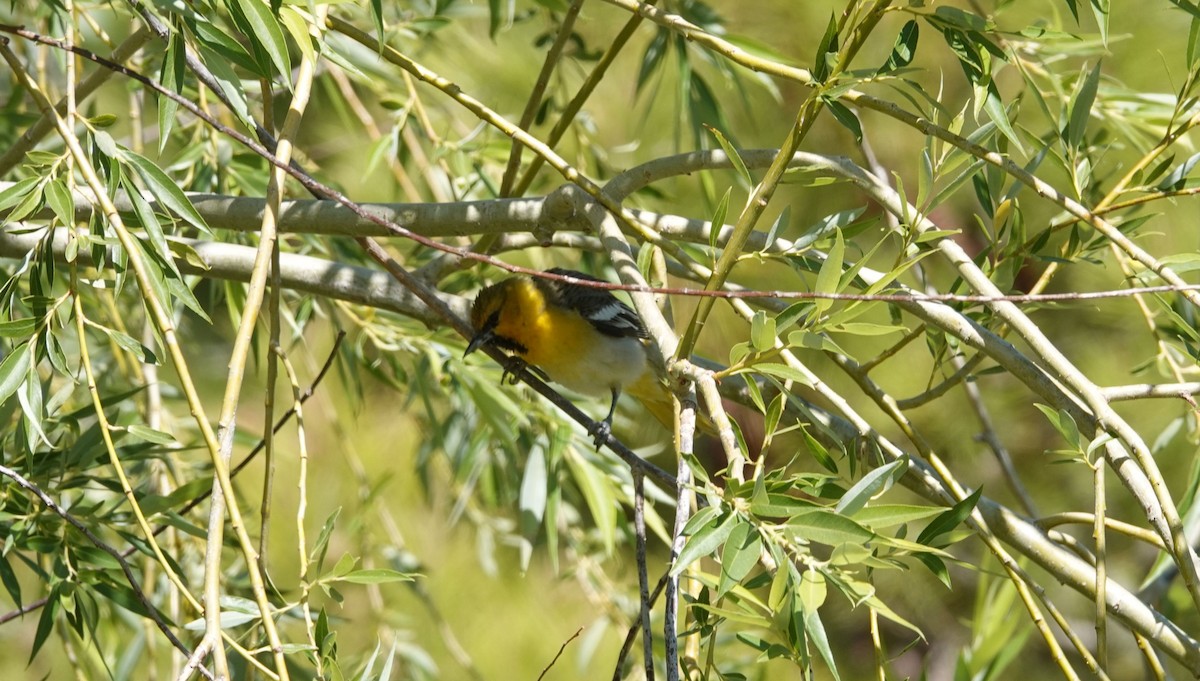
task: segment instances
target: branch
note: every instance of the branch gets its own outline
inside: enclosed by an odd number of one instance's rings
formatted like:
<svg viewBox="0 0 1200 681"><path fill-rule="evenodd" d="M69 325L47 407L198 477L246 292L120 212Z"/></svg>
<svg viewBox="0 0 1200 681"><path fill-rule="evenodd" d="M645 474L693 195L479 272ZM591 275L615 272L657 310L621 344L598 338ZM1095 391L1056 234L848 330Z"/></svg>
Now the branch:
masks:
<svg viewBox="0 0 1200 681"><path fill-rule="evenodd" d="M99 539L90 529L57 503L39 487L8 467L0 465L0 474L9 478L22 488L36 496L48 508L79 531L95 546L109 555L117 561L136 598L157 627L178 650L186 657L190 657L193 653L172 631L156 608L149 600L139 585L131 567L121 552ZM47 602L44 598L40 603L31 603L27 608L31 609L39 605L43 605ZM209 671L200 667L201 673L209 679L213 678Z"/></svg>

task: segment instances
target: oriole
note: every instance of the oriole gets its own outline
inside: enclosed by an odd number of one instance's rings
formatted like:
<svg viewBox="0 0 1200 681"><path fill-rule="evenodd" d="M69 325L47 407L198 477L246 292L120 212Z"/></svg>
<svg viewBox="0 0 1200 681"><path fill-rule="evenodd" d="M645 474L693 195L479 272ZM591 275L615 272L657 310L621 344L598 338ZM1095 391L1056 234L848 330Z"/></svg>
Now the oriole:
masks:
<svg viewBox="0 0 1200 681"><path fill-rule="evenodd" d="M665 391L651 368L646 345L647 333L637 313L606 290L553 280L524 276L514 276L481 290L473 304L470 320L474 333L463 357L484 345L491 345L536 368L552 381L579 393L594 395L611 394L608 414L593 433L599 446L609 435L618 397L627 389L642 401L662 402ZM546 272L582 280L601 281L586 274L554 267Z"/></svg>

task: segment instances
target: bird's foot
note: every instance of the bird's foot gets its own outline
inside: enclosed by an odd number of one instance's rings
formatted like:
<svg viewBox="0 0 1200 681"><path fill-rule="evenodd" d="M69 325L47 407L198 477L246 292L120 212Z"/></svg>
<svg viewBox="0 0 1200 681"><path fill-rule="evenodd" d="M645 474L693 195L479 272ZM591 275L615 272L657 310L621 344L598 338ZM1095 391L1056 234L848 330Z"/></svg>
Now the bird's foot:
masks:
<svg viewBox="0 0 1200 681"><path fill-rule="evenodd" d="M596 449L598 450L608 441L611 436L612 428L611 421L606 420L597 422L589 430L589 434L593 436Z"/></svg>
<svg viewBox="0 0 1200 681"><path fill-rule="evenodd" d="M514 356L509 356L507 360L503 363L503 370L501 378L501 385L508 383L514 385L518 382L518 376L528 367L528 363L520 357Z"/></svg>
<svg viewBox="0 0 1200 681"><path fill-rule="evenodd" d="M546 373L537 367L530 364L520 357L515 355L510 355L503 364L503 370L501 380L501 385L508 383L515 386L519 381L520 374L527 371L542 380L548 382L549 378Z"/></svg>

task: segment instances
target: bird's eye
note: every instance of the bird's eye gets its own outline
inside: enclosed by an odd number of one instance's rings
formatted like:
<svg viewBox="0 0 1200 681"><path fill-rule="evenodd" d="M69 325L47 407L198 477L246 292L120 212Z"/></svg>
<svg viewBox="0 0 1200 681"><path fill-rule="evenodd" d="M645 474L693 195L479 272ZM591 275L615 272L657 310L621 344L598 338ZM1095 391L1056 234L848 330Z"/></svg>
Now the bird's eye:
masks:
<svg viewBox="0 0 1200 681"><path fill-rule="evenodd" d="M500 310L498 309L491 313L486 322L484 328L488 329L492 329L496 327L499 322Z"/></svg>

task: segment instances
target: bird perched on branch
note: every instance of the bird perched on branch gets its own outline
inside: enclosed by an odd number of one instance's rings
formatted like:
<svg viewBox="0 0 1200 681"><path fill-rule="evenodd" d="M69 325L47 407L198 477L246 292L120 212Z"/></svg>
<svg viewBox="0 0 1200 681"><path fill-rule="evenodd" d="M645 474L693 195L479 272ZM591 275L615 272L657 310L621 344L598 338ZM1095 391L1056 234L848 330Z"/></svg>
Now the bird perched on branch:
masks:
<svg viewBox="0 0 1200 681"><path fill-rule="evenodd" d="M470 321L474 332L464 356L485 345L491 345L539 371L546 378L576 392L592 395L610 394L611 402L607 416L592 432L598 446L608 439L618 398L626 389L644 403L670 404L666 391L651 368L646 346L647 332L636 312L606 290L568 282L520 275L511 277L481 290L473 304ZM586 274L554 267L548 273L588 281L601 281Z"/></svg>

